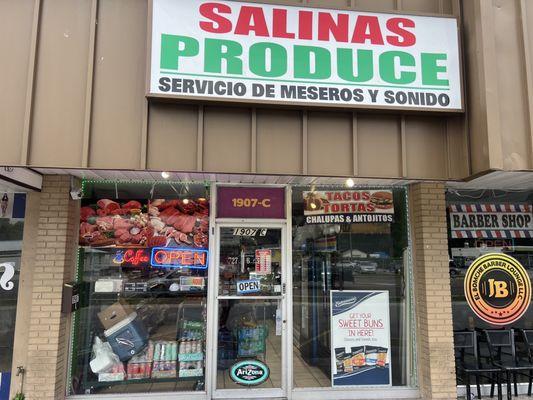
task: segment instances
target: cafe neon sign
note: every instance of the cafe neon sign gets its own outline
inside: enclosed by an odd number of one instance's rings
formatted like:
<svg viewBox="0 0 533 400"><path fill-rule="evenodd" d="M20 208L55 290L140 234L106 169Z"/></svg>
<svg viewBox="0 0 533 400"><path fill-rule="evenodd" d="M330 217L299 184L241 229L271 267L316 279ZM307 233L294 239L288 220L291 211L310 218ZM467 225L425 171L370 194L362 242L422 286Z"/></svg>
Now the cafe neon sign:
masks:
<svg viewBox="0 0 533 400"><path fill-rule="evenodd" d="M183 248L169 248L157 247L152 249L150 262L153 267L176 268L203 269L207 269L208 265L208 250L191 249Z"/></svg>
<svg viewBox="0 0 533 400"><path fill-rule="evenodd" d="M113 263L118 265L129 264L127 265L137 266L141 265L146 264L150 261L150 257L146 250L142 249L129 249L124 251L120 250L118 251L113 259Z"/></svg>

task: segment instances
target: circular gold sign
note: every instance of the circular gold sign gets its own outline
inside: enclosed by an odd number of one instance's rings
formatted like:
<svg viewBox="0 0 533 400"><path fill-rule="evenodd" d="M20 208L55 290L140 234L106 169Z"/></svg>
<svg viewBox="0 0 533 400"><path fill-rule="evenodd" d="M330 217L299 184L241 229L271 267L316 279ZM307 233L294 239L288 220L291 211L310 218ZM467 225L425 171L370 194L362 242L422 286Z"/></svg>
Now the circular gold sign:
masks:
<svg viewBox="0 0 533 400"><path fill-rule="evenodd" d="M468 269L464 281L464 289L466 298L469 305L478 317L487 322L494 325L506 325L511 324L521 318L528 308L531 300L531 281L525 268L515 259L509 255L498 253L490 253L477 258Z"/></svg>

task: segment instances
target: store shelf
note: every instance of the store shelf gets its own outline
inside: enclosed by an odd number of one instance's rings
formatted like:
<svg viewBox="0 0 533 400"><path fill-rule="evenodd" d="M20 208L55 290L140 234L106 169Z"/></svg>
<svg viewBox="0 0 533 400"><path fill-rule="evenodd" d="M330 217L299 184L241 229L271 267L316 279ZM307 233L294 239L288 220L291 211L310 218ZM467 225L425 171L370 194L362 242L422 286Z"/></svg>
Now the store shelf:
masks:
<svg viewBox="0 0 533 400"><path fill-rule="evenodd" d="M148 291L146 292L117 292L113 293L95 292L92 293L91 296L100 300L105 298L114 299L118 296L122 298L142 298L159 297L172 298L195 297L205 297L207 292L179 292L157 291Z"/></svg>
<svg viewBox="0 0 533 400"><path fill-rule="evenodd" d="M86 382L86 387L95 388L99 388L113 386L129 384L145 384L149 383L154 384L160 383L177 382L187 382L194 381L203 380L203 376L198 377L186 377L164 378L154 378L138 379L118 381L104 382L92 381Z"/></svg>

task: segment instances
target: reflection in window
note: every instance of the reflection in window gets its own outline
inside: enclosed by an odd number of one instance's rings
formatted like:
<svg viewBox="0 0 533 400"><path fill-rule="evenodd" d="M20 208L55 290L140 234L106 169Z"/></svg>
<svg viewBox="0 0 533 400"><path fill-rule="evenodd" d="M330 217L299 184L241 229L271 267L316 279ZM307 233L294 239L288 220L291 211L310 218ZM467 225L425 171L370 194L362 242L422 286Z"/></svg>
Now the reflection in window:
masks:
<svg viewBox="0 0 533 400"><path fill-rule="evenodd" d="M294 387L331 387L330 290L384 290L389 291L392 382L394 386L411 385L415 383L410 374L415 372L412 366L412 312L409 299L408 270L408 240L406 198L405 189L393 189L394 213L394 223L382 223L307 224L304 215L304 191L307 195L307 203L311 188L293 188L293 254L292 258L293 272ZM346 191L344 187L332 188L326 190ZM318 191L326 189L313 188Z"/></svg>

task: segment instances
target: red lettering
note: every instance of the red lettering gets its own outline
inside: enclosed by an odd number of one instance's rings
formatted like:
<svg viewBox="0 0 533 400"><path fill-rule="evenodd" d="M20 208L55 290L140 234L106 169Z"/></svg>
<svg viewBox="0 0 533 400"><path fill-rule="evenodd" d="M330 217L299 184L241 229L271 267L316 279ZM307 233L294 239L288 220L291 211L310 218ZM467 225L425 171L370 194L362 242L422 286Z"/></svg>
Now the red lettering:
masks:
<svg viewBox="0 0 533 400"><path fill-rule="evenodd" d="M312 40L313 36L313 12L309 11L299 11L299 31L298 35L299 39L306 40Z"/></svg>
<svg viewBox="0 0 533 400"><path fill-rule="evenodd" d="M182 256L181 259L182 265L190 266L193 265L193 256L191 252L184 252L180 255Z"/></svg>
<svg viewBox="0 0 533 400"><path fill-rule="evenodd" d="M356 23L352 39L352 43L366 43L367 40L370 40L370 43L376 45L383 45L384 43L382 33L380 27L378 18L374 16L359 16L356 21Z"/></svg>
<svg viewBox="0 0 533 400"><path fill-rule="evenodd" d="M362 195L362 199L366 201L368 201L370 198L371 197L369 192L363 192Z"/></svg>
<svg viewBox="0 0 533 400"><path fill-rule="evenodd" d="M220 3L203 3L200 7L199 11L201 15L210 20L212 22L202 21L200 23L200 28L207 32L216 33L222 34L231 32L232 28L232 24L230 20L219 14L231 14L232 10L228 5Z"/></svg>
<svg viewBox="0 0 533 400"><path fill-rule="evenodd" d="M200 265L205 266L206 264L206 253L202 252L203 253L195 252L194 255L194 260L193 264L196 265Z"/></svg>
<svg viewBox="0 0 533 400"><path fill-rule="evenodd" d="M387 42L394 46L404 47L413 46L416 42L416 36L411 32L403 28L415 28L415 23L413 20L405 18L391 18L386 22L387 29L392 33L397 35L395 36L387 35Z"/></svg>
<svg viewBox="0 0 533 400"><path fill-rule="evenodd" d="M242 6L236 25L235 34L244 35L249 35L252 30L255 34L255 36L259 36L268 37L269 35L267 24L262 8L258 7L248 6Z"/></svg>
<svg viewBox="0 0 533 400"><path fill-rule="evenodd" d="M330 13L322 12L318 12L318 40L325 41L330 41L330 35L333 35L336 41L341 42L348 42L349 20L349 14L339 14L336 22L333 17Z"/></svg>
<svg viewBox="0 0 533 400"><path fill-rule="evenodd" d="M155 261L159 264L163 264L167 257L166 256L166 252L160 250L160 251L155 252L154 257Z"/></svg>
<svg viewBox="0 0 533 400"><path fill-rule="evenodd" d="M280 38L295 38L295 34L287 31L288 22L287 21L287 9L273 9L273 36Z"/></svg>
<svg viewBox="0 0 533 400"><path fill-rule="evenodd" d="M124 262L128 263L132 263L134 253L133 250L128 250L124 252L124 254L123 258Z"/></svg>

